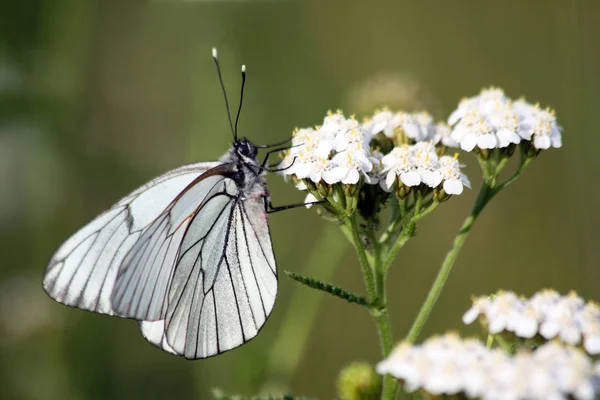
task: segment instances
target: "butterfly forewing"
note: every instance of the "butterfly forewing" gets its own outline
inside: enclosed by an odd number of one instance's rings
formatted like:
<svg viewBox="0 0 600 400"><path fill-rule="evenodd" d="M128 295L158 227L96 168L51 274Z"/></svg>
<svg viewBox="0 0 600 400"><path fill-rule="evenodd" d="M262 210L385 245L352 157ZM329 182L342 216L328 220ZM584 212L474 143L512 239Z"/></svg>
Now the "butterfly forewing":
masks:
<svg viewBox="0 0 600 400"><path fill-rule="evenodd" d="M192 182L143 233L122 263L111 298L113 308L118 315L143 320L156 320L165 319L167 292L174 268L177 264L184 235L189 236L187 232L192 217L207 204L211 203L212 197L223 192L225 183L233 181L222 174L230 173L230 165L220 165ZM212 216L208 215L205 219L209 227Z"/></svg>
<svg viewBox="0 0 600 400"><path fill-rule="evenodd" d="M178 168L160 176L134 191L80 230L64 243L52 257L46 270L43 281L44 288L49 295L56 300L67 305L101 313L115 314L110 299L119 268L125 257L147 227L162 214L166 207L192 182L208 170L219 165L219 163L197 163Z"/></svg>

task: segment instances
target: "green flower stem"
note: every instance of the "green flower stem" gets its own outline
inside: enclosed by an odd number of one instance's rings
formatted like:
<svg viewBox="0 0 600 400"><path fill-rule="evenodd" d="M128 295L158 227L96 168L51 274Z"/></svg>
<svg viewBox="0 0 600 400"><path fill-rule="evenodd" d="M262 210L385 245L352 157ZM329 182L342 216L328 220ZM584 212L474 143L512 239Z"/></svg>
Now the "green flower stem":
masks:
<svg viewBox="0 0 600 400"><path fill-rule="evenodd" d="M397 198L393 197L390 201L390 205L391 211L387 230L380 236L379 243L385 244L393 235L396 231L397 227L402 221L401 217L400 206Z"/></svg>
<svg viewBox="0 0 600 400"><path fill-rule="evenodd" d="M381 268L384 273L386 272L395 260L397 255L400 250L408 241L414 234L416 225L415 222L411 221L403 228L400 234L396 240L394 244L389 251Z"/></svg>
<svg viewBox="0 0 600 400"><path fill-rule="evenodd" d="M378 332L383 355L384 359L391 353L393 344L393 338L390 325L388 313L386 307L376 312L372 312ZM382 400L395 400L398 384L396 378L388 374L386 374L383 378Z"/></svg>
<svg viewBox="0 0 600 400"><path fill-rule="evenodd" d="M370 312L374 319L378 333L383 358L387 357L391 353L393 342L393 338L387 309L386 296L386 275L387 269L384 269L381 260L382 245L377 241L374 229L368 230L367 235L373 244L373 255L370 261L363 242L360 237L356 217L350 217L348 221L347 226L351 232L354 246L357 250L365 284L372 305ZM389 375L385 375L383 379L382 400L394 400L398 385L396 379Z"/></svg>
<svg viewBox="0 0 600 400"><path fill-rule="evenodd" d="M469 233L476 219L485 206L494 195L496 193L488 183L484 179L471 214L467 217L460 229L449 252L444 260L436 278L419 313L412 326L408 334L407 339L408 343L414 343L416 340L429 316L443 288L450 273L457 256Z"/></svg>
<svg viewBox="0 0 600 400"><path fill-rule="evenodd" d="M428 205L425 209L426 210L422 211L418 214L413 216L412 220L414 221L412 222L416 222L420 220L429 214L436 209L440 202L433 200Z"/></svg>
<svg viewBox="0 0 600 400"><path fill-rule="evenodd" d="M533 158L530 157L528 158L523 159L519 167L511 177L502 183L497 186L494 191L496 193L500 191L505 188L516 180L530 164L533 159Z"/></svg>
<svg viewBox="0 0 600 400"><path fill-rule="evenodd" d="M369 263L368 257L359 233L358 224L355 216L353 216L348 218L346 223L352 235L353 242L358 256L369 301L372 303L376 302L378 298L377 296L374 279L373 272Z"/></svg>
<svg viewBox="0 0 600 400"><path fill-rule="evenodd" d="M497 184L497 175L507 163L500 161L493 174L490 171L490 165L478 157L478 159L484 174L484 180L482 184L471 213L466 219L460 229L456 237L450 250L447 254L444 260L436 278L407 336L408 343L414 343L418 337L432 310L444 286L459 252L468 236L475 221L483 209L491 199L503 189L516 180L530 164L533 159L532 157L527 157L522 153L520 165L513 175L508 179L500 184Z"/></svg>
<svg viewBox="0 0 600 400"><path fill-rule="evenodd" d="M366 233L369 239L371 244L373 247L372 251L372 255L369 259L369 263L373 266L373 270L376 271L377 270L377 266L381 264L381 242L378 240L376 230L374 226L370 226ZM366 253L369 255L369 252Z"/></svg>
<svg viewBox="0 0 600 400"><path fill-rule="evenodd" d="M385 271L382 267L381 261L381 246L374 240L374 255L370 257L365 249L364 243L360 236L356 216L348 217L345 224L341 226L344 233L352 242L357 252L365 285L368 296L369 303L374 305L370 308L370 312L374 319L380 341L383 357L387 357L391 352L393 340L388 314L386 307L385 278ZM397 382L393 377L386 375L383 380L382 400L394 400L397 389ZM367 233L370 239L375 236L373 231Z"/></svg>
<svg viewBox="0 0 600 400"><path fill-rule="evenodd" d="M495 170L495 175L497 176L502 170L510 159L509 157L503 157L498 163Z"/></svg>
<svg viewBox="0 0 600 400"><path fill-rule="evenodd" d="M486 348L491 349L493 345L494 339L494 335L490 334L488 334L486 344Z"/></svg>
<svg viewBox="0 0 600 400"><path fill-rule="evenodd" d="M381 347L383 358L387 357L391 353L393 344L393 339L387 306L386 281L387 271L381 262L381 254L382 248L376 238L374 232L372 232L375 254L373 268L375 274L376 304L371 310L371 314L374 318L377 329ZM396 395L398 385L396 379L389 375L385 375L383 379L382 400L393 400Z"/></svg>
<svg viewBox="0 0 600 400"><path fill-rule="evenodd" d="M494 339L500 346L506 352L510 354L514 354L514 350L513 346L506 341L500 334L496 334L498 335L494 335Z"/></svg>
<svg viewBox="0 0 600 400"><path fill-rule="evenodd" d="M351 244L356 248L352 231L350 224L340 224L339 226L342 232L350 244ZM369 265L373 265L374 260L374 256L370 253L366 251L366 254Z"/></svg>

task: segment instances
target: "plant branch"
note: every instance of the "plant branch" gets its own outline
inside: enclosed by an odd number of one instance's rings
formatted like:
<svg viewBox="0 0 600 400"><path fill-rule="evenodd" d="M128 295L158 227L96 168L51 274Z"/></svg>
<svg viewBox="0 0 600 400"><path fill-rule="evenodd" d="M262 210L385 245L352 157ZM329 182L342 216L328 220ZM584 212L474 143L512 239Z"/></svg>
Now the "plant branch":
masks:
<svg viewBox="0 0 600 400"><path fill-rule="evenodd" d="M450 250L447 254L444 260L436 278L408 334L407 339L408 343L414 343L419 335L433 308L443 288L461 248L469 234L473 224L480 213L495 193L485 179L481 185L480 189L471 214L466 218L457 235Z"/></svg>
<svg viewBox="0 0 600 400"><path fill-rule="evenodd" d="M533 159L533 158L529 157L523 159L520 165L513 175L505 181L495 187L494 192L496 193L500 191L505 188L516 180L530 164Z"/></svg>
<svg viewBox="0 0 600 400"><path fill-rule="evenodd" d="M391 248L388 253L386 258L382 265L382 271L387 272L390 267L395 260L398 253L401 248L407 243L410 238L414 236L416 225L415 223L411 221L403 228L400 234Z"/></svg>

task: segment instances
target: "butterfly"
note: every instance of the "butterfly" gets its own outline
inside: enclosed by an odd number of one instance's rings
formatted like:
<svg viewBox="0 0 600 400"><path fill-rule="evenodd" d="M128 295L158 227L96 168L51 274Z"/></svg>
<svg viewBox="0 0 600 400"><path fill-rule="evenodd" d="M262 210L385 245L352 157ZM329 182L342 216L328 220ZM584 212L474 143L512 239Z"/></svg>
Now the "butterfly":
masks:
<svg viewBox="0 0 600 400"><path fill-rule="evenodd" d="M263 162L258 162L258 149L280 146L286 142L268 146L256 146L246 138L238 139L237 126L240 114L246 73L242 65L242 85L240 102L234 128L231 122L231 116L216 51L212 50L225 100L230 127L234 136L234 141L229 151L216 162L201 162L174 169L152 180L125 197L81 229L60 246L51 258L43 278L43 286L48 295L58 302L85 310L138 320L142 335L152 344L165 351L191 359L207 358L242 345L257 335L271 312L277 295L277 268L267 218L268 213L298 206L272 207L265 177L266 171L275 172L267 163L270 154L285 149L281 147L267 152Z"/></svg>

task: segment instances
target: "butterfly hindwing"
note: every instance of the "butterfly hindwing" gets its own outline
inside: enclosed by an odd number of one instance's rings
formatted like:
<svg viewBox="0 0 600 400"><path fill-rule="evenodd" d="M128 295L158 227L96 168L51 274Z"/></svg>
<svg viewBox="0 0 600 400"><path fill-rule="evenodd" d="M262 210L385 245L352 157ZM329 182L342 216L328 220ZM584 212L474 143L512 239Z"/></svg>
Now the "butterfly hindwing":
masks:
<svg viewBox="0 0 600 400"><path fill-rule="evenodd" d="M204 358L221 353L245 343L257 335L273 307L277 290L277 280L274 258L264 205L264 197L245 199L233 195L233 186L224 185L222 195L215 195L201 207L190 224L181 246L179 259L173 276L168 295L169 303L164 325L164 336L157 327L160 321L150 324L144 321L140 326L145 339L166 351L172 351L191 359Z"/></svg>

